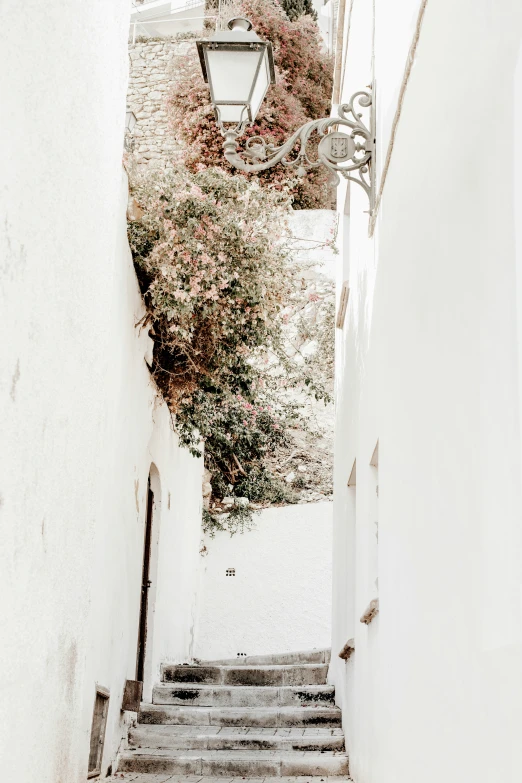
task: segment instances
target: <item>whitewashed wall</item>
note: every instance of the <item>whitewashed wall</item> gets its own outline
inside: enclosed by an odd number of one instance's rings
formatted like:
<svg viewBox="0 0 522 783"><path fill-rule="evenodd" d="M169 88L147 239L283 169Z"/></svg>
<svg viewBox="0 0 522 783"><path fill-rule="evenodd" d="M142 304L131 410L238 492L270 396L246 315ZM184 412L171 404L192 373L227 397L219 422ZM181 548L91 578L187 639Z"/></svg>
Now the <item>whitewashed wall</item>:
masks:
<svg viewBox="0 0 522 783"><path fill-rule="evenodd" d="M239 652L251 655L268 654L329 647L331 623L331 556L332 504L323 502L266 509L256 515L256 529L231 537L226 533L218 533L214 539L206 539L207 554L203 557L204 569L201 588L195 648L195 656L202 659L235 658ZM227 568L235 568L236 576L226 576Z"/></svg>
<svg viewBox="0 0 522 783"><path fill-rule="evenodd" d="M522 725L522 571L520 393L522 170L522 8L512 1L428 0L414 65L404 101L374 239L368 240L365 195L354 186L343 223L343 255L337 279L350 279L350 303L343 334L338 334L337 432L334 519L333 655L330 675L343 711L352 776L357 783L438 783L442 780L514 783L522 778L522 761L518 750ZM400 4L394 17L378 0L375 46L378 124L379 172L413 31L413 4ZM372 80L372 24L370 4L354 0L343 100ZM358 619L377 592L372 582L376 479L379 485L378 595L381 613L367 628ZM356 651L346 664L334 654L354 635ZM503 129L501 161L490 142L491 125ZM357 461L357 487L345 486L355 457ZM379 438L378 479L369 459Z"/></svg>
<svg viewBox="0 0 522 783"><path fill-rule="evenodd" d="M135 674L147 478L152 462L155 466L156 507L146 687L149 691L161 659L181 660L190 655L200 525L201 465L178 448L167 411L156 396L144 359L150 352L150 338L134 326L144 313L126 239L127 184L121 166L125 111L128 2L73 4L64 1L44 4L9 2L3 7L1 61L6 78L1 85L0 297L3 326L0 371L0 523L3 541L0 551L2 709L0 715L0 779L25 783L83 783L86 777L95 683L110 688L111 698L102 775L113 761L126 727L120 708L124 681Z"/></svg>

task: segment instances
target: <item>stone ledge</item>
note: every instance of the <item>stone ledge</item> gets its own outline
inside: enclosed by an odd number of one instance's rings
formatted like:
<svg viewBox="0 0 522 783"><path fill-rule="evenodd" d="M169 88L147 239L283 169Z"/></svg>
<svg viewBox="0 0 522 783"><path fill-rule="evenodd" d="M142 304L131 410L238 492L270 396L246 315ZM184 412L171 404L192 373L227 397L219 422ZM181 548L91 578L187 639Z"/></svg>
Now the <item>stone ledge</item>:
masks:
<svg viewBox="0 0 522 783"><path fill-rule="evenodd" d="M338 657L346 661L350 658L355 649L354 639L347 640L347 642L339 653Z"/></svg>
<svg viewBox="0 0 522 783"><path fill-rule="evenodd" d="M361 617L360 622L364 624L369 625L379 612L379 598L372 600Z"/></svg>

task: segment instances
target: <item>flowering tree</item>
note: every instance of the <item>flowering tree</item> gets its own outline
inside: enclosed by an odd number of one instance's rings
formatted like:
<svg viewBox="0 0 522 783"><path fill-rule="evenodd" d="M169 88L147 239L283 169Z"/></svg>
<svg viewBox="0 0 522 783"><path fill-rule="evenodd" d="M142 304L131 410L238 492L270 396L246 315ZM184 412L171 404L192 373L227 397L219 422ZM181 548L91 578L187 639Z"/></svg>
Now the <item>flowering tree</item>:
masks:
<svg viewBox="0 0 522 783"><path fill-rule="evenodd" d="M193 391L210 381L214 388L227 388L235 394L254 382L255 373L249 360L256 349L273 345L278 339L279 313L291 288L291 274L284 246L278 239L278 226L285 225L282 200L241 178L229 175L217 169L210 169L192 176L180 170L168 173L153 172L137 183L135 190L144 214L140 222L131 224L131 245L146 288L147 301L155 315L156 349L155 373L173 410L178 411Z"/></svg>
<svg viewBox="0 0 522 783"><path fill-rule="evenodd" d="M317 363L300 360L298 354L304 338L317 334L316 303L320 297L303 289L301 269L290 257L286 224L289 196L260 187L257 182L210 167L193 175L180 168L166 171L152 170L134 178L133 194L141 209L138 217L129 223L129 237L140 284L148 311L146 320L155 343L152 374L172 412L181 442L197 455L204 443L206 467L210 470L213 497L204 516L210 528L224 526L233 531L251 518L251 503L292 501L292 490L269 469L267 457L288 445L291 427L307 428L295 399L285 394L291 386L326 399L328 381L322 385ZM290 320L297 325L292 330L292 348L284 335ZM232 498L232 508L223 510L223 499Z"/></svg>
<svg viewBox="0 0 522 783"><path fill-rule="evenodd" d="M213 474L213 489L218 498L233 494L252 499L261 495L283 498L284 492L263 466L264 452L285 440L287 424L295 417L295 406L276 399L265 376L263 356L268 349L278 353L281 339L281 311L295 284L282 236L288 199L261 188L258 184L213 168L192 175L180 168L169 172L151 171L134 181L134 194L143 214L129 225L129 237L155 343L153 375L173 414L181 442L197 454L203 440L207 466ZM245 513L239 505L235 513L244 519Z"/></svg>
<svg viewBox="0 0 522 783"><path fill-rule="evenodd" d="M317 25L311 16L300 16L292 23L276 0L241 0L241 13L250 19L261 38L272 41L277 73L277 83L270 88L253 126L245 131L245 137L262 136L279 145L306 121L328 115L332 86L332 60L322 53ZM192 172L207 166L229 166L223 155L221 135L215 121L208 88L203 79L194 43L192 50L174 76L168 103L173 131L186 142L185 163ZM278 190L290 187L294 208L321 208L331 205L331 191L328 172L319 167L302 180L296 180L283 166L279 165L255 175L246 175Z"/></svg>

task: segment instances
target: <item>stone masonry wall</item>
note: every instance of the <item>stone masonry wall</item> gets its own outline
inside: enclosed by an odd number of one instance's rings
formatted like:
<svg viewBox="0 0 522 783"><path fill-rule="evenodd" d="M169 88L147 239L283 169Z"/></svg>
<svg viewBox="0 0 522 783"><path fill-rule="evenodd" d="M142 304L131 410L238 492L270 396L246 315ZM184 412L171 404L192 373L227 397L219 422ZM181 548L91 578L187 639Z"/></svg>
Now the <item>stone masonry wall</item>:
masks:
<svg viewBox="0 0 522 783"><path fill-rule="evenodd" d="M168 92L168 85L176 71L176 58L185 57L193 41L180 41L173 38L163 38L137 42L129 45L130 68L128 96L128 104L135 113L137 120L133 133L135 144L134 150L136 162L139 168L152 166L164 168L168 160L172 158L181 147L175 140L169 130L165 103Z"/></svg>

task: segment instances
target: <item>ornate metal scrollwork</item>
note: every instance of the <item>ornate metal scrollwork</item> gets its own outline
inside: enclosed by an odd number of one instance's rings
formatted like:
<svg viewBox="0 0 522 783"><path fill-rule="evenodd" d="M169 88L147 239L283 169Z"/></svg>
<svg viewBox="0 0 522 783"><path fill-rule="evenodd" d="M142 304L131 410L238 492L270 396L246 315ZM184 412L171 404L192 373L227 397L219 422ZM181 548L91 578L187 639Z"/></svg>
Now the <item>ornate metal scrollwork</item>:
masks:
<svg viewBox="0 0 522 783"><path fill-rule="evenodd" d="M370 202L370 212L373 208L373 191L371 177L371 168L374 149L374 137L372 120L369 129L362 121L362 113L358 112L354 105L356 101L360 107L372 109L372 95L365 91L359 91L352 96L349 103L340 105L338 109L338 116L311 121L302 126L283 145L276 147L260 136L249 138L242 149L238 149L237 140L243 133L247 125L247 120L232 128L226 128L220 123L221 131L225 138L224 151L226 159L235 167L246 172L257 172L265 170L279 163L293 169L301 176L322 165L330 170L334 184L339 184L339 174L362 187L367 194ZM310 157L308 144L313 133L321 137L319 143L313 147L316 157ZM287 158L299 141L299 149L295 157L291 159ZM349 133L330 129L343 126L349 128Z"/></svg>

